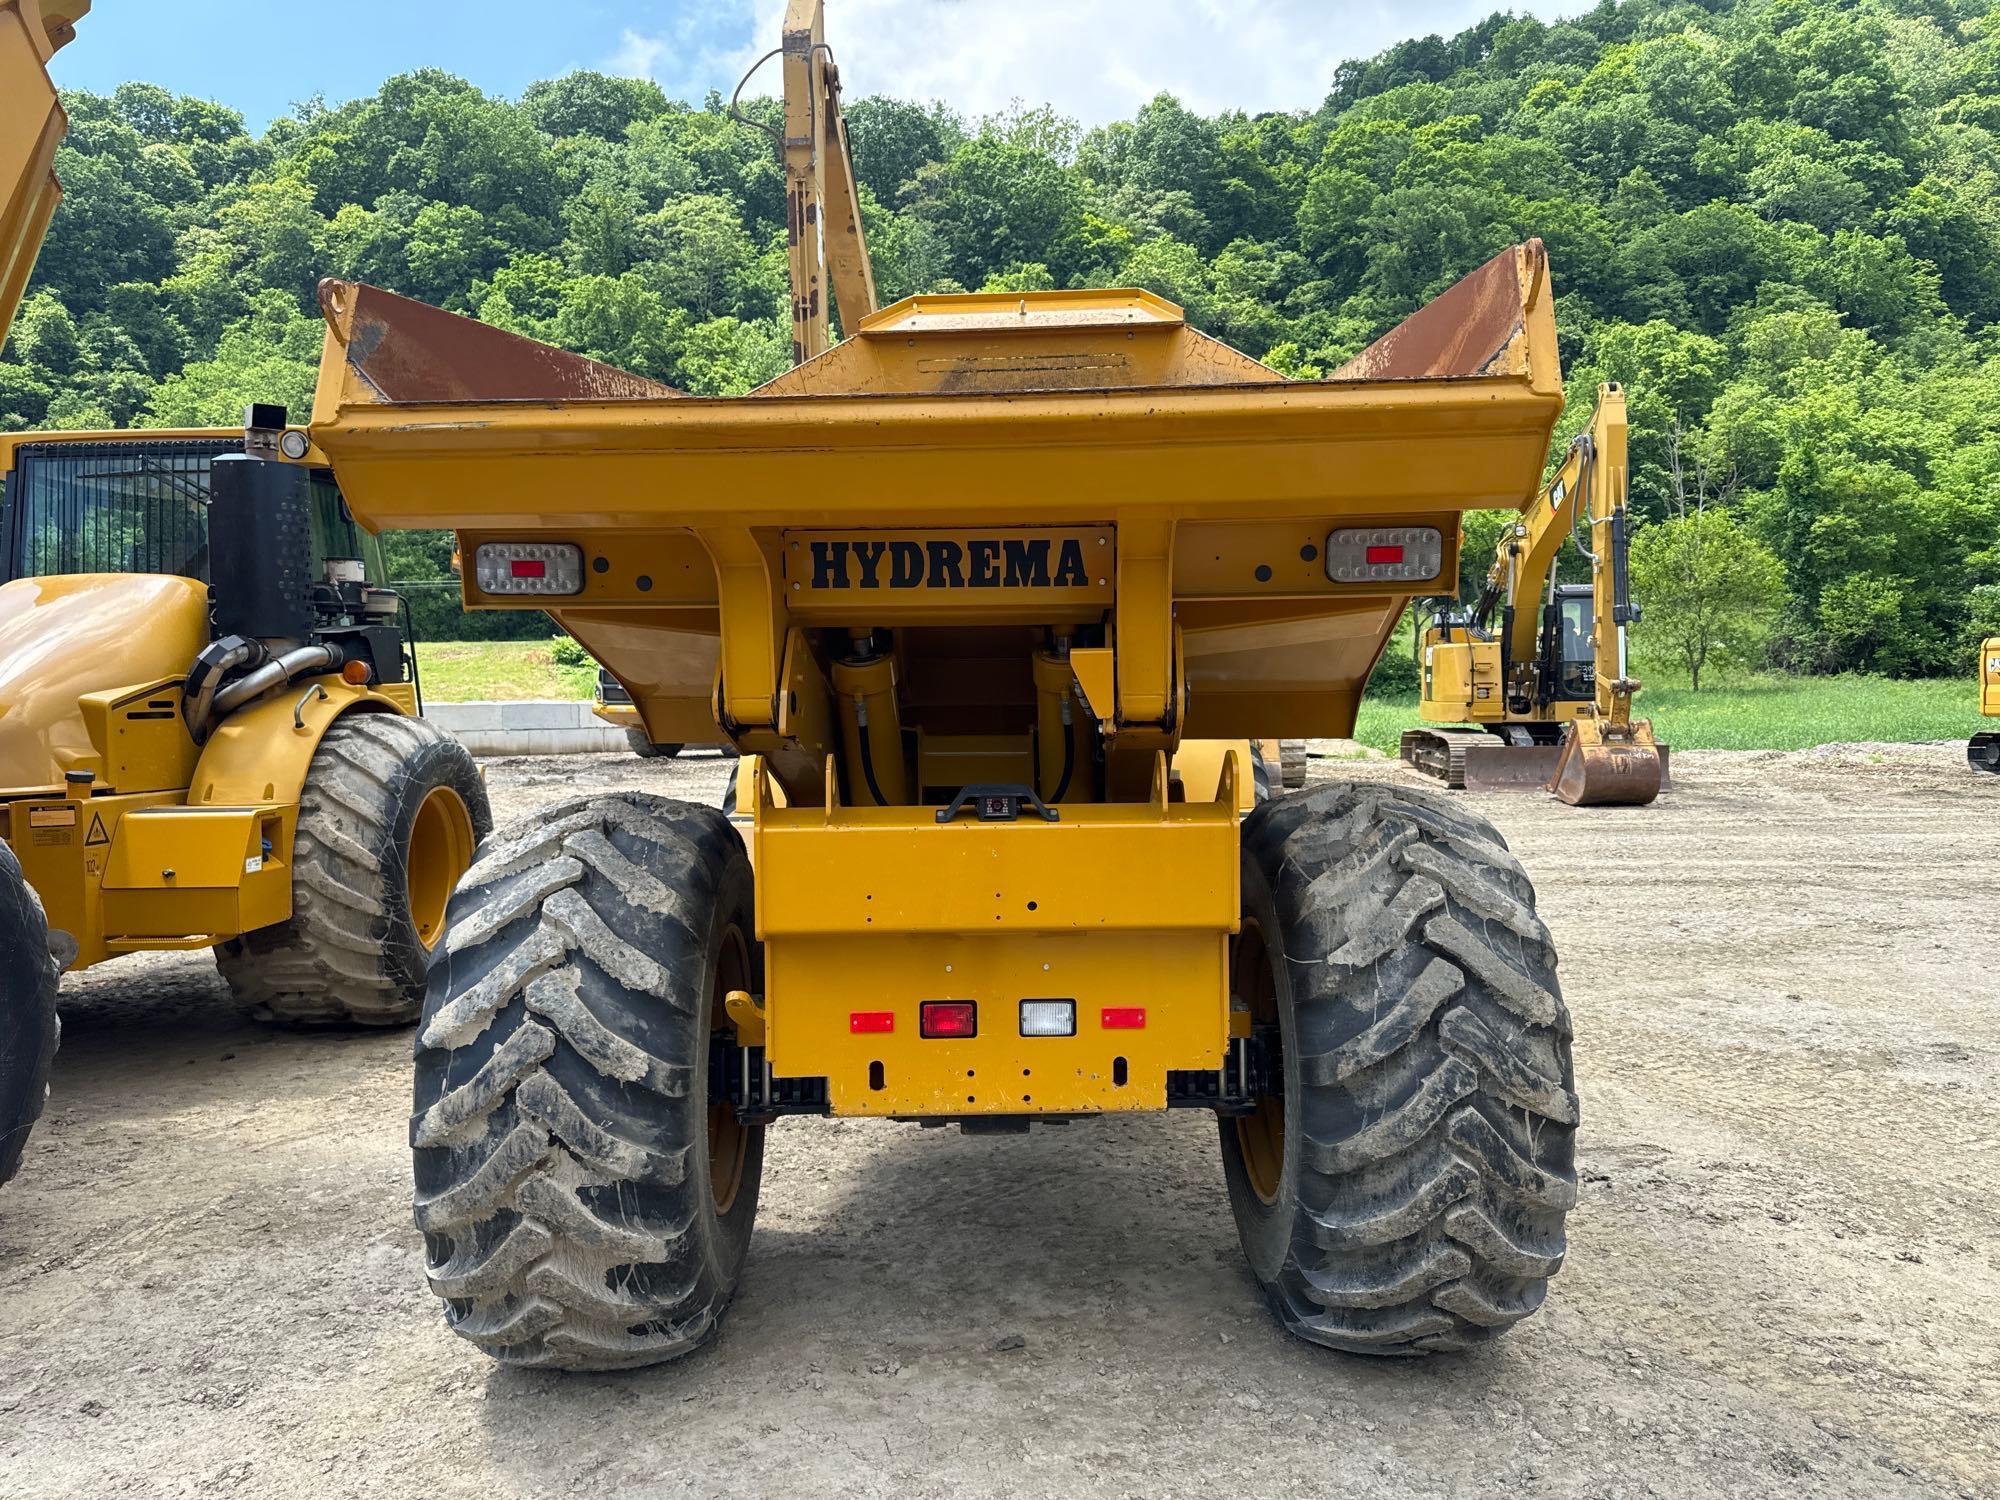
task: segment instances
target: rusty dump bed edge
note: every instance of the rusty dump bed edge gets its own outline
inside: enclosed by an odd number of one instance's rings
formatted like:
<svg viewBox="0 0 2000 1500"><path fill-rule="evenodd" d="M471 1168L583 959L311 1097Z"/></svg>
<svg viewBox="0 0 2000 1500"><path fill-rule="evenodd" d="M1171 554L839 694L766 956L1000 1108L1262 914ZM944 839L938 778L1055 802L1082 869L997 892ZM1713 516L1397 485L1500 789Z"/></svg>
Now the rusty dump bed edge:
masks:
<svg viewBox="0 0 2000 1500"><path fill-rule="evenodd" d="M1238 518L1512 508L1536 488L1562 397L1546 258L1533 241L1497 256L1324 381L1289 381L1188 328L1170 303L1137 326L1128 314L1081 320L1068 304L1042 319L1034 297L993 296L992 305L1020 308L1019 330L972 328L958 297L953 328L923 329L920 308L885 308L860 333L755 395L695 398L374 289L332 282L322 292L329 322L312 427L356 512L374 527L615 525L788 524L811 512L856 523L901 524L1112 519L1117 513Z"/></svg>

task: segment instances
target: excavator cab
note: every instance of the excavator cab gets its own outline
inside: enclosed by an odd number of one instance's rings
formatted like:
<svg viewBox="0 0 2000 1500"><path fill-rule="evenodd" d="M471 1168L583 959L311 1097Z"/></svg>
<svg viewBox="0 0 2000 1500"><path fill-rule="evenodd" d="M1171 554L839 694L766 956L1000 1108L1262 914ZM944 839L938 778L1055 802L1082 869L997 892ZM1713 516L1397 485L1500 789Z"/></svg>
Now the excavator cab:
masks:
<svg viewBox="0 0 2000 1500"><path fill-rule="evenodd" d="M1547 613L1553 638L1544 658L1552 665L1553 680L1548 695L1549 701L1579 702L1596 698L1595 648L1592 636L1593 591L1589 584L1560 585Z"/></svg>

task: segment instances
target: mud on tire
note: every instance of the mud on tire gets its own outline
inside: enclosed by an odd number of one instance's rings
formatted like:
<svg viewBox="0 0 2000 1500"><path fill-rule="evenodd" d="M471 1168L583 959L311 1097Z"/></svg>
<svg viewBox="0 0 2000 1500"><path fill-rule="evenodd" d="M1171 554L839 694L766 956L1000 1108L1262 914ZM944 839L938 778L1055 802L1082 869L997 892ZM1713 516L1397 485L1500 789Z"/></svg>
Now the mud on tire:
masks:
<svg viewBox="0 0 2000 1500"><path fill-rule="evenodd" d="M1555 954L1524 870L1491 825L1438 794L1384 785L1341 784L1275 800L1254 811L1244 825L1243 916L1235 984L1257 1021L1275 1028L1283 1046L1282 1085L1253 1118L1221 1121L1225 1174L1240 1234L1254 1273L1283 1326L1304 1339L1353 1352L1400 1355L1463 1348L1493 1338L1539 1307L1565 1253L1564 1217L1575 1201L1573 1080L1569 1020L1555 977Z"/></svg>
<svg viewBox="0 0 2000 1500"><path fill-rule="evenodd" d="M477 843L492 827L488 799L475 762L459 741L426 721L387 713L362 713L339 719L327 730L310 764L302 793L293 857L293 915L287 922L217 945L217 964L236 998L262 1017L295 1023L407 1024L420 1013L430 950L440 935L446 900Z"/></svg>
<svg viewBox="0 0 2000 1500"><path fill-rule="evenodd" d="M58 970L49 950L47 922L40 901L8 845L0 841L0 955L6 955L0 966L0 1185L17 1175L33 1123L42 1115L48 1093L48 1081L60 1030L57 1012Z"/></svg>
<svg viewBox="0 0 2000 1500"><path fill-rule="evenodd" d="M709 1040L729 988L757 989L751 873L741 839L720 811L638 793L565 802L490 839L453 902L450 930L435 959L418 1043L412 1134L416 1220L425 1237L429 1279L452 1329L502 1362L580 1370L641 1366L687 1354L712 1336L734 1292L755 1218L764 1131L737 1126L730 1106L708 1109Z"/></svg>

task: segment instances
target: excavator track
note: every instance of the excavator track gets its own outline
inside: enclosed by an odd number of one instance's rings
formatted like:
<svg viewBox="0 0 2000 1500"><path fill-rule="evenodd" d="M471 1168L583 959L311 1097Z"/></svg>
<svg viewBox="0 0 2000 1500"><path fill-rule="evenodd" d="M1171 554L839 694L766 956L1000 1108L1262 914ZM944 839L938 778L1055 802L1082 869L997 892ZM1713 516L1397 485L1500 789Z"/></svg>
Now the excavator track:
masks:
<svg viewBox="0 0 2000 1500"><path fill-rule="evenodd" d="M1971 737L1968 746L1968 761L1972 768L1990 773L2000 774L2000 732L1984 732Z"/></svg>
<svg viewBox="0 0 2000 1500"><path fill-rule="evenodd" d="M1400 743L1400 758L1412 768L1454 790L1464 790L1466 761L1469 749L1497 744L1493 737L1481 730L1423 728L1403 731Z"/></svg>

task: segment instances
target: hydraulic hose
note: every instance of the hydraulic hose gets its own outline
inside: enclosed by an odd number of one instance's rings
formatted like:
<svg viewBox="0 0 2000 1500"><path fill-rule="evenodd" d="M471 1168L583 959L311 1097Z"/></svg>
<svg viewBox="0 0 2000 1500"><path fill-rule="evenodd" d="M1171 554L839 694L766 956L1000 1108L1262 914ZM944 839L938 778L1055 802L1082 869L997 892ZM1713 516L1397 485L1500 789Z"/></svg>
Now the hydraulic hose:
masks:
<svg viewBox="0 0 2000 1500"><path fill-rule="evenodd" d="M868 718L865 696L856 695L855 701L856 707L860 764L867 789L878 806L888 806L889 802L878 782L874 765L870 737L867 732Z"/></svg>
<svg viewBox="0 0 2000 1500"><path fill-rule="evenodd" d="M1075 767L1075 740L1072 728L1071 698L1066 691L1061 700L1060 716L1063 732L1063 761L1057 785L1052 796L1046 799L1051 804L1061 803L1070 785Z"/></svg>

